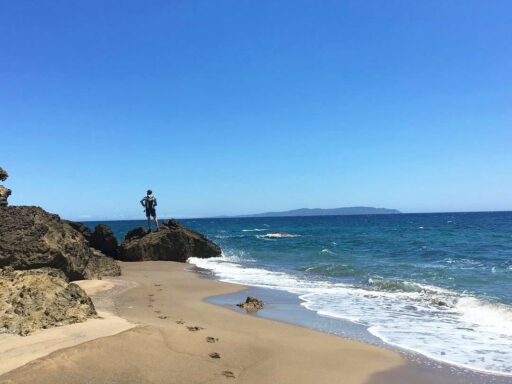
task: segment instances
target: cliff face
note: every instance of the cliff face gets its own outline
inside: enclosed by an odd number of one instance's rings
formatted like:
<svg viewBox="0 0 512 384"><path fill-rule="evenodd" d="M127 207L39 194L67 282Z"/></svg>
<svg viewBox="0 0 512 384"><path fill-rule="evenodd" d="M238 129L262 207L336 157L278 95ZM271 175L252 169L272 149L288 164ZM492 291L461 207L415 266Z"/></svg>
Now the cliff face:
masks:
<svg viewBox="0 0 512 384"><path fill-rule="evenodd" d="M158 232L146 233L144 229L138 228L129 232L124 242L120 245L119 252L119 260L128 261L166 260L171 261L185 262L190 257L195 257L206 258L220 256L221 252L220 248L214 243L201 234L182 226L174 220L164 221Z"/></svg>
<svg viewBox="0 0 512 384"><path fill-rule="evenodd" d="M20 270L48 267L62 270L67 277L72 280L100 278L104 276L115 276L120 274L120 268L113 259L91 249L83 235L66 222L60 219L58 215L51 214L38 207L28 206L11 206L0 208L0 268L8 266Z"/></svg>

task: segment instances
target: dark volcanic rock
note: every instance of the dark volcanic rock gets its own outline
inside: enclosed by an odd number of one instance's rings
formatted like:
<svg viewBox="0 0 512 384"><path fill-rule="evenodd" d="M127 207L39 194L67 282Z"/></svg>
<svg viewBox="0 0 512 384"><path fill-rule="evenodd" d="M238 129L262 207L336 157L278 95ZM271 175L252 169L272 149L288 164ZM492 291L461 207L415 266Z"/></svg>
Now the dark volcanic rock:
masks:
<svg viewBox="0 0 512 384"><path fill-rule="evenodd" d="M48 274L48 270L42 269L22 271L16 271L9 267L0 271L0 332L16 333L22 335L26 335L38 329L46 328L86 321L84 320L97 314L91 300L83 290L77 285L72 283L68 284L66 280L56 272Z"/></svg>
<svg viewBox="0 0 512 384"><path fill-rule="evenodd" d="M247 312L253 312L258 311L258 310L263 308L264 304L263 301L260 300L256 298L249 296L248 296L245 302L239 303L236 305L239 307L246 309Z"/></svg>
<svg viewBox="0 0 512 384"><path fill-rule="evenodd" d="M163 222L159 231L150 233L140 238L134 238L124 241L119 248L120 252L119 256L120 260L129 261L163 260L184 262L190 257L206 258L220 256L221 252L220 248L214 243L199 233L186 228L182 226L174 220Z"/></svg>
<svg viewBox="0 0 512 384"><path fill-rule="evenodd" d="M120 268L114 260L91 248L81 233L72 228L69 224L60 219L58 215L48 213L39 207L29 206L8 206L0 209L0 268L8 266L22 270L46 267L61 269L70 280L101 278L106 275L120 275Z"/></svg>
<svg viewBox="0 0 512 384"><path fill-rule="evenodd" d="M118 253L118 242L113 232L109 226L104 224L100 224L95 227L95 229L90 238L90 246L100 251L109 256L113 257L117 257Z"/></svg>
<svg viewBox="0 0 512 384"><path fill-rule="evenodd" d="M86 226L83 223L79 222L70 221L66 220L61 221L65 222L82 234L87 241L90 242L92 234L92 231Z"/></svg>
<svg viewBox="0 0 512 384"><path fill-rule="evenodd" d="M124 240L126 241L137 238L140 238L144 236L148 233L148 230L144 227L140 226L142 227L137 227L129 231L128 232L126 235Z"/></svg>

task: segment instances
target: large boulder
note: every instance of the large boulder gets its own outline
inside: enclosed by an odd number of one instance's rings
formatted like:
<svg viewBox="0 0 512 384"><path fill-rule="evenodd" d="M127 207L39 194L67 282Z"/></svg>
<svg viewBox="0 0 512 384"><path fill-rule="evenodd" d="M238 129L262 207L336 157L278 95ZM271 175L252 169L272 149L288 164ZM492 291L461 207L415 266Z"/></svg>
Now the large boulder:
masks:
<svg viewBox="0 0 512 384"><path fill-rule="evenodd" d="M91 300L83 290L76 284L67 282L57 271L53 273L43 269L16 271L9 267L4 270L0 269L0 333L5 332L26 335L36 330L85 321L87 318L97 315Z"/></svg>
<svg viewBox="0 0 512 384"><path fill-rule="evenodd" d="M100 224L96 226L89 240L90 246L100 251L109 256L113 257L117 257L118 253L118 242L113 232L109 226L104 224Z"/></svg>
<svg viewBox="0 0 512 384"><path fill-rule="evenodd" d="M170 220L162 224L158 232L149 233L142 237L133 237L126 240L119 247L119 256L120 260L129 261L138 261L161 260L184 262L190 257L206 258L220 256L222 251L217 245L199 233L184 227L174 220Z"/></svg>
<svg viewBox="0 0 512 384"><path fill-rule="evenodd" d="M24 270L45 267L61 269L70 280L90 279L99 278L103 276L115 276L120 274L120 268L113 259L93 250L89 245L82 234L74 229L57 215L48 213L39 207L29 206L8 206L0 209L0 268L10 266L19 270Z"/></svg>

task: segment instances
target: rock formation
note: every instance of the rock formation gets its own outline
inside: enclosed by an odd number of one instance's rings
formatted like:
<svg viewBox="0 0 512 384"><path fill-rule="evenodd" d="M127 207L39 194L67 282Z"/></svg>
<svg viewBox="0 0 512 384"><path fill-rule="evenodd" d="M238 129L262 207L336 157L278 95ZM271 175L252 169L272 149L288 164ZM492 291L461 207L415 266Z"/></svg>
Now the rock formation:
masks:
<svg viewBox="0 0 512 384"><path fill-rule="evenodd" d="M134 239L143 237L144 236L148 233L148 230L144 227L137 227L127 232L124 240L126 241Z"/></svg>
<svg viewBox="0 0 512 384"><path fill-rule="evenodd" d="M72 283L68 284L61 272L57 270L40 269L23 271L16 271L9 267L0 271L0 333L4 332L26 335L38 329L47 328L84 321L88 318L97 315L91 300L83 290L77 285Z"/></svg>
<svg viewBox="0 0 512 384"><path fill-rule="evenodd" d="M8 205L8 201L7 203L8 198L11 194L11 190L1 185L0 186L0 207L4 207ZM8 174L4 169L0 167L0 181L4 181L8 178Z"/></svg>
<svg viewBox="0 0 512 384"><path fill-rule="evenodd" d="M90 242L91 237L92 235L92 231L86 226L82 223L80 222L76 222L65 220L61 220L64 222L68 224L76 230L82 234L86 241Z"/></svg>
<svg viewBox="0 0 512 384"><path fill-rule="evenodd" d="M4 169L0 167L0 181L4 181L8 178L8 174Z"/></svg>
<svg viewBox="0 0 512 384"><path fill-rule="evenodd" d="M24 270L45 267L61 269L70 280L101 278L101 276L115 276L120 274L120 268L114 260L90 248L83 235L66 222L60 219L58 215L51 214L38 207L28 206L11 206L0 209L0 268L10 266L15 269Z"/></svg>
<svg viewBox="0 0 512 384"><path fill-rule="evenodd" d="M137 236L135 230L130 231L126 240L119 246L119 259L126 261L136 261L163 260L184 262L190 257L206 258L220 256L221 252L220 248L214 243L199 233L184 227L174 220L163 221L158 232L152 232L140 237L142 231L137 229Z"/></svg>
<svg viewBox="0 0 512 384"><path fill-rule="evenodd" d="M94 231L90 237L90 246L100 251L109 256L113 257L117 257L118 253L118 242L113 232L109 226L104 224L100 224L96 226Z"/></svg>
<svg viewBox="0 0 512 384"><path fill-rule="evenodd" d="M245 302L238 303L237 306L243 308L248 312L255 312L263 308L264 304L263 301L260 300L254 297L248 296Z"/></svg>

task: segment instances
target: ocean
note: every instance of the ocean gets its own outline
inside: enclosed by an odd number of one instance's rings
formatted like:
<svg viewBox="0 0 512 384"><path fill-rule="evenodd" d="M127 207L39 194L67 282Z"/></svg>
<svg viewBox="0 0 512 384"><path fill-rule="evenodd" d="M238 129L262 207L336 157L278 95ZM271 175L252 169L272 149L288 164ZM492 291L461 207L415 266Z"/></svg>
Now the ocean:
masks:
<svg viewBox="0 0 512 384"><path fill-rule="evenodd" d="M454 365L485 372L512 375L512 211L486 213L455 213L297 217L193 219L179 220L183 225L203 233L222 247L222 257L207 259L190 258L191 263L208 270L219 280L287 292L299 296L302 307L319 315L346 320L365 327L368 332L385 343ZM107 221L120 241L133 226L144 225L145 221ZM91 227L98 223L86 222Z"/></svg>

